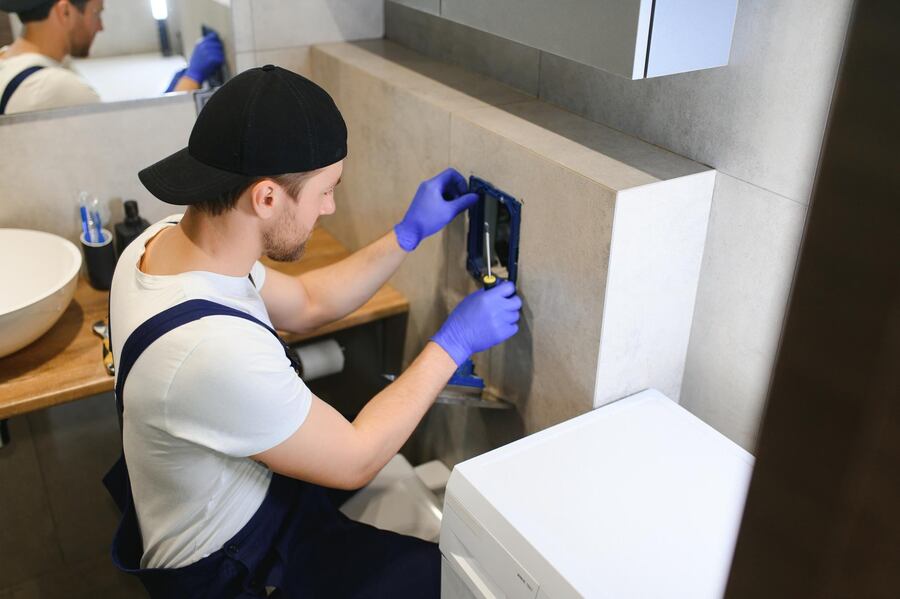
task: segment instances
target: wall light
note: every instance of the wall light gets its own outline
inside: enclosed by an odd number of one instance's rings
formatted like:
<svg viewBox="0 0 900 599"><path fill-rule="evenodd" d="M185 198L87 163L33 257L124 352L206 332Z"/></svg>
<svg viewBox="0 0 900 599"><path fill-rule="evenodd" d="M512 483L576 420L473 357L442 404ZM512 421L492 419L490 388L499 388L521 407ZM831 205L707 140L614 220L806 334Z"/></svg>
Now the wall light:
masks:
<svg viewBox="0 0 900 599"><path fill-rule="evenodd" d="M167 25L168 9L166 0L150 0L151 10L153 18L157 21L159 34L161 51L163 56L170 56L172 51L169 39Z"/></svg>
<svg viewBox="0 0 900 599"><path fill-rule="evenodd" d="M152 14L154 19L159 21L167 19L168 15L168 11L167 4L166 0L150 0Z"/></svg>

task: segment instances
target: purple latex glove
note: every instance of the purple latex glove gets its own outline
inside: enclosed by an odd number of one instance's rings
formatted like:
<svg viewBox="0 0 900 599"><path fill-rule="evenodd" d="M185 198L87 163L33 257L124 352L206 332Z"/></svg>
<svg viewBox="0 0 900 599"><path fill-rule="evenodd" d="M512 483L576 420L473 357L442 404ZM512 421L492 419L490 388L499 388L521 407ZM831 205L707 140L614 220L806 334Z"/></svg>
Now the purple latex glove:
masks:
<svg viewBox="0 0 900 599"><path fill-rule="evenodd" d="M477 193L467 193L467 181L459 172L452 168L448 168L436 176L421 183L402 221L394 227L399 245L407 252L413 251L423 239L439 231L455 218L458 214L471 206L477 199Z"/></svg>
<svg viewBox="0 0 900 599"><path fill-rule="evenodd" d="M502 342L514 335L518 330L518 323L522 304L521 299L516 295L514 283L505 281L489 290L481 289L467 296L452 312L432 340L443 348L459 366L471 355L489 348Z"/></svg>
<svg viewBox="0 0 900 599"><path fill-rule="evenodd" d="M184 75L201 84L223 64L224 60L224 50L220 39L215 33L210 32L199 41L195 46L189 64L186 69Z"/></svg>

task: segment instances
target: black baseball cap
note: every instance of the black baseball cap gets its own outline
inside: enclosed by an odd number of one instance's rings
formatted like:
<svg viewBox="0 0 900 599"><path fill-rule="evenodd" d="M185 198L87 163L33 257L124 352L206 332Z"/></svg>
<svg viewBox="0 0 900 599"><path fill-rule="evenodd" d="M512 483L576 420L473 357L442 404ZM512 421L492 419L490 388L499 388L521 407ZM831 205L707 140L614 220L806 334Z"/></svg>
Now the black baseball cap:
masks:
<svg viewBox="0 0 900 599"><path fill-rule="evenodd" d="M47 4L48 0L0 0L0 10L11 13L24 12L38 7L42 5Z"/></svg>
<svg viewBox="0 0 900 599"><path fill-rule="evenodd" d="M170 204L187 205L213 198L263 177L311 171L336 163L347 156L347 131L345 123L333 100L325 90L305 77L273 65L248 70L232 78L214 93L200 113L193 127L187 147L140 171L139 177L144 186L157 198Z"/></svg>

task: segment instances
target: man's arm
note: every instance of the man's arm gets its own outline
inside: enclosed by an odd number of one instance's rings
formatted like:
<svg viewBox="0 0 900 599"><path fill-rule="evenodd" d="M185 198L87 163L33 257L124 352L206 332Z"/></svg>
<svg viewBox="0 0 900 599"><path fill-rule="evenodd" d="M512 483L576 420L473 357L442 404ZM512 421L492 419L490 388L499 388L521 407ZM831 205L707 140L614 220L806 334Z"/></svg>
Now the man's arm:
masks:
<svg viewBox="0 0 900 599"><path fill-rule="evenodd" d="M368 246L335 264L293 277L268 269L261 294L273 323L277 329L298 333L305 333L345 316L360 307L377 292L397 270L407 253L413 251L424 238L440 230L477 200L477 194L468 193L465 178L452 168L421 183L403 220L390 232Z"/></svg>
<svg viewBox="0 0 900 599"><path fill-rule="evenodd" d="M350 314L371 298L388 280L396 271L407 253L398 246L396 234L392 231L376 241L335 264L308 272L298 276L292 276L267 268L265 281L261 293L271 320L277 329L298 333L305 333Z"/></svg>
<svg viewBox="0 0 900 599"><path fill-rule="evenodd" d="M351 424L331 406L315 396L307 418L295 434L277 446L253 457L280 474L334 488L357 489L367 484L401 447L456 369L456 364L447 353L434 343L429 343L410 367L392 384L369 402Z"/></svg>
<svg viewBox="0 0 900 599"><path fill-rule="evenodd" d="M483 350L505 340L517 332L521 303L512 284L505 282L490 290L479 290L464 299L413 363L397 380L369 401L351 424L326 403L315 397L305 422L285 442L252 457L280 474L334 488L355 489L367 484L403 445L458 366L472 353Z"/></svg>

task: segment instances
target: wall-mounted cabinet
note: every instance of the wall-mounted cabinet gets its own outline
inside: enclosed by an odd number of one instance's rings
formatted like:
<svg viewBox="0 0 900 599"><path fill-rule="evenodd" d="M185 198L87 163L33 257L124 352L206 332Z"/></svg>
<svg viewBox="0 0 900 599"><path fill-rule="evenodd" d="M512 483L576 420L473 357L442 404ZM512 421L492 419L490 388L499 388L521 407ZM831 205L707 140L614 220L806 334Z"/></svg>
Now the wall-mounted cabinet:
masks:
<svg viewBox="0 0 900 599"><path fill-rule="evenodd" d="M395 0L400 3L532 47L632 79L652 77L727 65L738 0Z"/></svg>

